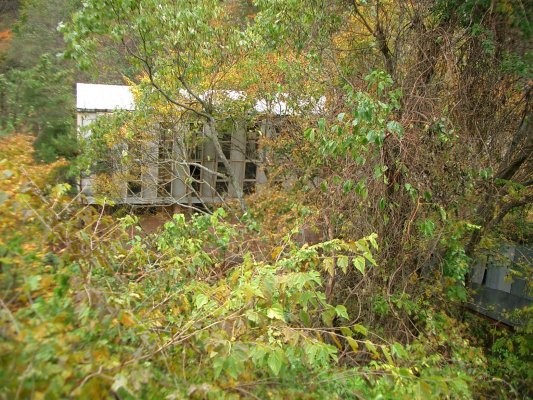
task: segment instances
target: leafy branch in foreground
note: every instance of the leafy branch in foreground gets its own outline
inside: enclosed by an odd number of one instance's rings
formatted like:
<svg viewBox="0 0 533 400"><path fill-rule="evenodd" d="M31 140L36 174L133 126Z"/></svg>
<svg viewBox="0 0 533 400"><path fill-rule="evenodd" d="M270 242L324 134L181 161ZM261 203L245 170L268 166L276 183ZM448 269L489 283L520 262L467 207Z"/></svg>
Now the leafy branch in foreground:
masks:
<svg viewBox="0 0 533 400"><path fill-rule="evenodd" d="M1 395L9 397L45 396L52 399L68 396L87 398L113 396L121 398L247 397L279 398L308 396L312 398L357 398L381 395L387 398L424 398L429 395L469 397L472 383L466 370L482 373L484 357L461 340L464 327L443 314L427 309L426 330L411 344L390 341L349 314L347 307L327 302L323 284L334 268L340 274L352 272L364 274L374 267L375 234L353 242L336 239L313 245L300 245L293 240L297 225L271 250L261 260L242 246L261 243L256 225L228 223L226 213L220 209L211 214L186 217L177 213L159 232L147 235L139 231L136 218L129 216L115 222L104 213L105 208L81 207L67 195L68 188L49 181L49 168L31 166L31 156L26 160L30 165L17 166L3 157L3 180L11 188L3 198L2 221L8 214L15 218L28 218L20 234L9 228L1 231L2 292ZM440 346L447 350L436 353L429 350ZM12 142L3 153L16 151ZM31 167L33 179L23 172Z"/></svg>

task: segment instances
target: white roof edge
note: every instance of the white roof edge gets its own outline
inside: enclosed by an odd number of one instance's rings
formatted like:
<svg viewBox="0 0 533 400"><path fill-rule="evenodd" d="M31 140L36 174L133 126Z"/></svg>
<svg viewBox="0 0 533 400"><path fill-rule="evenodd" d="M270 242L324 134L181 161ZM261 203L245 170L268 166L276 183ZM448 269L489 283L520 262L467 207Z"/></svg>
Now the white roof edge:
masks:
<svg viewBox="0 0 533 400"><path fill-rule="evenodd" d="M124 85L90 84L83 83L76 83L77 95L77 99L76 103L78 111L96 111L135 110L135 105L131 87ZM260 99L255 102L253 109L260 113L271 113L277 115L292 115L297 113L288 101L282 100L288 95L284 94L277 94L272 100ZM309 107L311 112L315 114L319 114L325 111L326 99L324 95L317 100L313 98L309 99L305 99L297 102L299 107ZM203 99L205 99L216 94L222 94L232 100L244 100L246 96L245 92L241 91L227 90L210 90L199 96ZM186 91L181 89L180 94L185 97L190 97Z"/></svg>
<svg viewBox="0 0 533 400"><path fill-rule="evenodd" d="M76 106L78 110L99 111L130 110L135 110L134 98L130 87L125 85L90 84L84 83L76 83Z"/></svg>

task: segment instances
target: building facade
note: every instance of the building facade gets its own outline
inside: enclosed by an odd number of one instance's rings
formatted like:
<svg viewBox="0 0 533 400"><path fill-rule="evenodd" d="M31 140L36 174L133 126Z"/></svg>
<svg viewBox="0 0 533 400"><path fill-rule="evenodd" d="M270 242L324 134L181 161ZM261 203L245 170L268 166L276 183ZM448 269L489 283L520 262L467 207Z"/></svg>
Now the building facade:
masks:
<svg viewBox="0 0 533 400"><path fill-rule="evenodd" d="M101 174L96 169L81 178L80 189L89 203L94 203L103 190L102 175L106 175L107 188L105 192L112 193L111 197L116 203L138 205L205 204L217 203L236 197L236 189L230 182L225 165L218 157L213 144L206 136L207 125L195 121L183 122L175 125L161 124L148 134L142 145L128 148L128 144L120 144L115 150L115 159L126 153L130 160L126 169L116 163ZM251 193L260 185L266 183L263 155L260 149L260 137L271 137L276 128L272 118L282 118L288 109L284 103L278 102L273 105L258 101L254 109L270 117L260 118L253 124L229 119L217 127L218 138L225 156L230 163L235 180L245 194ZM77 123L79 134L86 137L91 136L90 125L101 116L121 110L131 111L135 109L134 99L129 86L89 84L77 83ZM237 96L239 92L230 92L230 96ZM114 190L108 191L110 180Z"/></svg>

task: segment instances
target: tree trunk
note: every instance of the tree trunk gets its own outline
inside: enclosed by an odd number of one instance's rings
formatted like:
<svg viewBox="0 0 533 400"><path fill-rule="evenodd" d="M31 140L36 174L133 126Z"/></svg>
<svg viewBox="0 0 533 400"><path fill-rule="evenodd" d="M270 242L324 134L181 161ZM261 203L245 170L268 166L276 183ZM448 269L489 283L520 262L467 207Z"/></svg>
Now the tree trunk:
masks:
<svg viewBox="0 0 533 400"><path fill-rule="evenodd" d="M227 158L224 153L221 145L219 141L216 128L216 124L214 118L210 116L208 119L208 124L207 135L208 139L212 142L215 149L217 155L224 165L226 169L228 177L235 190L240 207L243 212L245 212L247 208L244 199L244 195L242 187L237 181L231 164Z"/></svg>

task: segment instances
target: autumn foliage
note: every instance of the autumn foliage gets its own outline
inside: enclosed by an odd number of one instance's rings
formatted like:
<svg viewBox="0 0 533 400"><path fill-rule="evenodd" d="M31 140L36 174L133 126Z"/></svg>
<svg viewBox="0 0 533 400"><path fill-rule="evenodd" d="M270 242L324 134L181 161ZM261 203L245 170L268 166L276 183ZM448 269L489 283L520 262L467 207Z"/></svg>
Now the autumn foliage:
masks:
<svg viewBox="0 0 533 400"><path fill-rule="evenodd" d="M4 131L12 131L17 126L37 129L38 153L33 153L35 135L3 135L0 156L0 398L315 399L527 398L531 396L531 307L517 312L514 328L497 325L468 311L470 269L480 254L497 254L501 242L531 243L531 69L529 11L511 1L439 0L422 2L386 1L235 1L201 0L179 4L172 0L89 0L59 28L65 38L64 53L89 75L105 70L98 62L114 65L132 87L137 101L136 113L115 113L94 123L74 162L39 163L77 152L72 133L72 94L65 78L74 76L46 54L32 68L16 70L3 83ZM257 138L269 182L250 196L241 193L239 206L205 207L202 213L169 213L160 229L144 232L136 212L154 212L127 208L112 190L103 191L90 206L74 185L80 174L93 171L104 189L113 172L101 167L105 154L127 177L143 154L138 150L154 139L153 126L179 127L192 120L209 134L203 138L215 147L224 135L216 130L229 119L255 127L268 118L273 132ZM266 116L251 109L257 99L284 99L289 110ZM241 101L213 101L202 94L237 89L249 96ZM97 56L112 48L121 60L102 62ZM317 111L310 100L325 97L325 107ZM53 104L45 101L50 90L61 94ZM61 172L67 167L74 171L69 184Z"/></svg>

